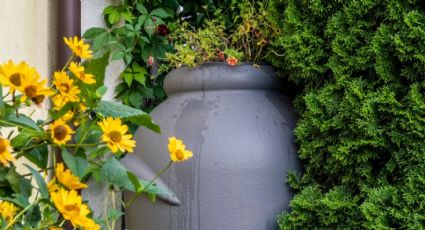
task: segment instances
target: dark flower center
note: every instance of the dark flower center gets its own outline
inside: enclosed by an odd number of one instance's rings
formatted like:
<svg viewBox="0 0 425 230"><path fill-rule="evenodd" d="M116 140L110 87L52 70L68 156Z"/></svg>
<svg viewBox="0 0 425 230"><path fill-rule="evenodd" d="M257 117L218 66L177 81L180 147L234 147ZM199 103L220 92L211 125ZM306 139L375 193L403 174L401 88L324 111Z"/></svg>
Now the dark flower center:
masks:
<svg viewBox="0 0 425 230"><path fill-rule="evenodd" d="M67 137L68 132L65 126L61 125L58 126L53 129L54 137L56 139L61 140L65 139L66 135Z"/></svg>
<svg viewBox="0 0 425 230"><path fill-rule="evenodd" d="M60 91L62 91L68 93L68 92L70 88L71 87L67 84L61 84L60 87Z"/></svg>
<svg viewBox="0 0 425 230"><path fill-rule="evenodd" d="M20 86L21 84L21 74L19 73L15 73L13 74L9 77L9 81L14 85L16 86Z"/></svg>
<svg viewBox="0 0 425 230"><path fill-rule="evenodd" d="M178 150L177 149L176 154L177 159L181 161L184 160L184 152L180 150Z"/></svg>
<svg viewBox="0 0 425 230"><path fill-rule="evenodd" d="M32 100L34 103L39 104L43 102L45 98L45 96L43 95L38 95L34 97L33 96Z"/></svg>
<svg viewBox="0 0 425 230"><path fill-rule="evenodd" d="M64 207L66 211L71 212L79 212L80 210L78 206L78 205L73 204L71 205L65 205Z"/></svg>
<svg viewBox="0 0 425 230"><path fill-rule="evenodd" d="M25 88L25 95L30 98L35 98L33 97L37 96L37 87L33 85L31 85L26 87Z"/></svg>
<svg viewBox="0 0 425 230"><path fill-rule="evenodd" d="M109 134L110 139L115 142L120 142L122 138L122 136L120 132L113 130L115 131L111 131Z"/></svg>

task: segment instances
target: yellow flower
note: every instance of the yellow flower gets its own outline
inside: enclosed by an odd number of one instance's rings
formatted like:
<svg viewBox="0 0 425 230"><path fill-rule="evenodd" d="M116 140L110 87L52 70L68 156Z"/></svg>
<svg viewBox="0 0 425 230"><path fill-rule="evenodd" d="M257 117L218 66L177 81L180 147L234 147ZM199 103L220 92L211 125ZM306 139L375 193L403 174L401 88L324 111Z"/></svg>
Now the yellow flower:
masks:
<svg viewBox="0 0 425 230"><path fill-rule="evenodd" d="M62 215L64 219L70 221L74 227L83 227L90 225L87 215L90 214L90 210L86 204L82 203L82 197L78 195L78 193L74 190L68 191L61 187L58 191L51 193L51 199L57 209Z"/></svg>
<svg viewBox="0 0 425 230"><path fill-rule="evenodd" d="M100 230L100 226L91 219L89 218L85 218L87 219L83 222L83 226L84 230Z"/></svg>
<svg viewBox="0 0 425 230"><path fill-rule="evenodd" d="M0 66L0 84L6 87L9 87L11 93L18 89L22 84L24 78L34 75L38 75L35 69L31 67L25 62L20 62L19 64L15 64L13 61L9 60L8 62L1 65Z"/></svg>
<svg viewBox="0 0 425 230"><path fill-rule="evenodd" d="M0 214L2 218L8 222L9 222L14 219L15 216L18 210L18 208L12 203L5 201L0 201Z"/></svg>
<svg viewBox="0 0 425 230"><path fill-rule="evenodd" d="M28 75L22 78L21 79L21 84L18 88L23 94L21 98L21 102L28 100L26 99L30 99L39 104L48 96L53 94L53 93L47 86L47 79L45 79L41 80L39 75L38 74L34 74L32 75Z"/></svg>
<svg viewBox="0 0 425 230"><path fill-rule="evenodd" d="M59 94L55 96L51 98L51 99L53 106L53 110L58 111L62 109L69 101L69 100L60 94ZM72 110L68 110L61 118L62 120L67 121L71 120L74 116L74 112Z"/></svg>
<svg viewBox="0 0 425 230"><path fill-rule="evenodd" d="M10 165L9 161L10 162L12 162L16 161L15 157L11 154L10 149L11 151L10 141L0 136L0 161L4 166L9 167Z"/></svg>
<svg viewBox="0 0 425 230"><path fill-rule="evenodd" d="M93 75L85 73L85 67L80 65L80 64L73 62L71 62L69 68L69 69L78 79L87 84L92 84L96 83L96 80L95 80Z"/></svg>
<svg viewBox="0 0 425 230"><path fill-rule="evenodd" d="M136 143L132 138L132 134L126 134L128 131L128 125L122 125L122 121L118 118L114 119L110 117L102 120L98 124L102 130L103 134L102 138L107 144L113 153L117 152L119 150L122 152L133 152L133 148L135 147Z"/></svg>
<svg viewBox="0 0 425 230"><path fill-rule="evenodd" d="M76 37L75 35L73 39L72 37L67 38L63 38L67 46L71 49L74 54L75 55L81 58L89 59L92 58L92 52L90 49L90 48L89 44L85 44L83 40L78 39L77 35Z"/></svg>
<svg viewBox="0 0 425 230"><path fill-rule="evenodd" d="M64 230L64 228L55 226L51 226L50 225L49 230Z"/></svg>
<svg viewBox="0 0 425 230"><path fill-rule="evenodd" d="M169 138L168 150L169 150L171 160L174 162L179 162L184 161L192 157L193 155L194 154L190 151L189 150L185 150L186 146L183 144L182 140L177 139L174 137L170 137L172 138Z"/></svg>
<svg viewBox="0 0 425 230"><path fill-rule="evenodd" d="M74 132L63 120L59 119L59 120L54 121L50 128L51 130L51 139L52 137L54 143L59 145L66 144L70 139L71 141L71 134L75 133Z"/></svg>
<svg viewBox="0 0 425 230"><path fill-rule="evenodd" d="M60 94L57 95L51 98L51 100L53 105L53 109L57 111L61 110L69 101L68 98L67 98Z"/></svg>
<svg viewBox="0 0 425 230"><path fill-rule="evenodd" d="M68 169L65 170L64 167L63 163L59 163L56 165L55 174L55 175L60 184L61 184L69 189L77 190L78 189L87 188L87 185L83 183L81 183L79 178L71 173L72 172Z"/></svg>
<svg viewBox="0 0 425 230"><path fill-rule="evenodd" d="M59 91L62 96L71 102L75 102L79 100L78 94L80 93L80 88L79 90L78 86L74 86L73 81L74 80L70 79L66 72L60 71L62 72L55 72L54 74L54 78L53 83Z"/></svg>
<svg viewBox="0 0 425 230"><path fill-rule="evenodd" d="M54 177L52 180L48 182L47 186L49 193L51 193L55 192L59 190L59 186L56 182L56 180Z"/></svg>
<svg viewBox="0 0 425 230"><path fill-rule="evenodd" d="M177 162L184 161L192 157L193 155L194 154L190 151L185 149L186 147L183 142L183 141L174 137L170 137L169 140L168 148L170 155L170 157L173 162Z"/></svg>

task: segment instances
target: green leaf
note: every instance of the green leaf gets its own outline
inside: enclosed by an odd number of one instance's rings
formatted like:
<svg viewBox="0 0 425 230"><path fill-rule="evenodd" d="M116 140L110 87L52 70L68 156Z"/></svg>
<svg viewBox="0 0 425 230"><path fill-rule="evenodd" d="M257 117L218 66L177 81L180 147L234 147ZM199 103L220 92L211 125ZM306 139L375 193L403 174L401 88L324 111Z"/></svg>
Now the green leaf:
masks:
<svg viewBox="0 0 425 230"><path fill-rule="evenodd" d="M74 175L78 176L81 180L86 175L88 170L89 164L87 160L83 158L78 156L74 156L68 152L65 148L62 148L61 151L62 156L64 160L64 161Z"/></svg>
<svg viewBox="0 0 425 230"><path fill-rule="evenodd" d="M112 5L107 7L106 7L103 12L104 15L107 15L114 11L116 11L116 7Z"/></svg>
<svg viewBox="0 0 425 230"><path fill-rule="evenodd" d="M136 25L137 27L142 26L144 26L148 18L148 15L143 15L139 17L138 20L138 24Z"/></svg>
<svg viewBox="0 0 425 230"><path fill-rule="evenodd" d="M100 98L106 93L108 88L106 86L103 86L99 87L96 91L96 95Z"/></svg>
<svg viewBox="0 0 425 230"><path fill-rule="evenodd" d="M165 10L161 8L156 8L158 9L153 9L155 10L151 11L150 15L152 16L156 16L161 18L165 18L170 17L172 16L168 14Z"/></svg>
<svg viewBox="0 0 425 230"><path fill-rule="evenodd" d="M11 145L15 148L19 148L25 145L25 146L31 141L33 137L33 133L31 132L21 132L11 140Z"/></svg>
<svg viewBox="0 0 425 230"><path fill-rule="evenodd" d="M41 194L42 198L47 199L48 199L49 195L47 188L47 186L43 178L38 171L33 168L30 166L26 164L23 165L28 168L31 172L33 175L35 180L38 185L40 194Z"/></svg>
<svg viewBox="0 0 425 230"><path fill-rule="evenodd" d="M109 211L107 217L110 221L114 221L119 219L123 214L124 216L124 213L122 211L114 209L113 209Z"/></svg>
<svg viewBox="0 0 425 230"><path fill-rule="evenodd" d="M28 197L25 196L25 195L18 193L12 194L13 198L7 197L3 197L0 199L4 200L9 201L21 207L22 208L24 208L30 205L30 203L28 201Z"/></svg>
<svg viewBox="0 0 425 230"><path fill-rule="evenodd" d="M120 60L124 58L125 54L125 52L121 51L117 51L119 52L114 52L111 58L111 60Z"/></svg>
<svg viewBox="0 0 425 230"><path fill-rule="evenodd" d="M12 189L17 193L21 192L20 191L20 183L22 176L14 170L10 170L7 172L6 179Z"/></svg>
<svg viewBox="0 0 425 230"><path fill-rule="evenodd" d="M160 133L161 133L161 130L159 126L153 122L151 117L147 114L142 114L144 115L141 115L129 118L128 120L134 124L141 126L143 126L155 132Z"/></svg>
<svg viewBox="0 0 425 230"><path fill-rule="evenodd" d="M125 167L116 159L112 157L105 162L100 171L100 180L104 182L115 186L119 188L124 188L127 184L131 183L128 176L127 175L127 171Z"/></svg>
<svg viewBox="0 0 425 230"><path fill-rule="evenodd" d="M105 49L105 47L109 44L114 40L112 36L109 32L110 31L105 31L107 32L102 33L97 36L93 38L92 47L93 50L97 52L97 51L101 51Z"/></svg>
<svg viewBox="0 0 425 230"><path fill-rule="evenodd" d="M107 33L109 31L105 28L102 28L94 27L89 29L84 32L83 38L88 39L92 39L99 35L103 33Z"/></svg>
<svg viewBox="0 0 425 230"><path fill-rule="evenodd" d="M141 14L146 15L148 14L148 12L144 5L142 3L138 3L136 6L136 8Z"/></svg>
<svg viewBox="0 0 425 230"><path fill-rule="evenodd" d="M24 217L23 220L26 224L28 227L28 230L32 230L33 228L28 226L35 226L39 223L40 219L41 221L41 215L40 208L38 205L34 205L36 206L33 206L26 212ZM25 230L24 228L23 230Z"/></svg>
<svg viewBox="0 0 425 230"><path fill-rule="evenodd" d="M108 101L100 101L94 111L105 117L122 118L127 118L134 117L142 115L145 115L150 116L141 110L137 109L124 105L120 103Z"/></svg>
<svg viewBox="0 0 425 230"><path fill-rule="evenodd" d="M108 15L108 19L109 23L114 24L118 22L119 22L120 18L120 12L118 10L115 10L111 11Z"/></svg>
<svg viewBox="0 0 425 230"><path fill-rule="evenodd" d="M34 130L41 131L40 127L31 119L28 117L20 113L18 117L14 112L13 114L11 114L5 118L1 119L0 122L3 126L9 127L16 126L20 126L25 128L29 128ZM4 121L4 122L2 121L3 119Z"/></svg>
<svg viewBox="0 0 425 230"><path fill-rule="evenodd" d="M141 110L136 109L119 103L107 101L100 101L94 111L105 117L122 118L131 122L137 125L146 127L158 133L162 132L161 131L159 126L153 122L151 117L146 113Z"/></svg>
<svg viewBox="0 0 425 230"><path fill-rule="evenodd" d="M144 36L140 36L139 39L147 44L150 44L150 40L146 37Z"/></svg>
<svg viewBox="0 0 425 230"><path fill-rule="evenodd" d="M134 191L137 193L141 193L143 190L143 188L140 182L138 177L136 177L133 173L128 171L128 173L127 171L128 177L134 187Z"/></svg>
<svg viewBox="0 0 425 230"><path fill-rule="evenodd" d="M140 73L136 73L138 74L134 74L134 80L135 80L144 86L145 86L146 77L145 76L147 75Z"/></svg>
<svg viewBox="0 0 425 230"><path fill-rule="evenodd" d="M92 59L84 63L86 73L92 74L95 76L96 82L95 84L89 85L85 85L85 87L89 90L94 91L100 87L104 85L104 81L106 68L109 63L108 61L109 57L109 53L105 53L102 57L96 59Z"/></svg>
<svg viewBox="0 0 425 230"><path fill-rule="evenodd" d="M30 161L36 165L40 168L45 168L47 167L49 155L47 143L46 145L40 146L32 149L26 153L25 154L24 156Z"/></svg>
<svg viewBox="0 0 425 230"><path fill-rule="evenodd" d="M131 91L128 97L129 99L130 104L134 107L136 107L136 108L141 106L143 100L143 96L140 92L136 91Z"/></svg>
<svg viewBox="0 0 425 230"><path fill-rule="evenodd" d="M144 25L144 28L147 34L151 36L151 34L152 36L155 30L155 26L152 18L150 17L148 18L147 19Z"/></svg>
<svg viewBox="0 0 425 230"><path fill-rule="evenodd" d="M127 83L128 87L130 87L132 83L133 79L133 75L132 73L124 72L123 71L122 76L123 78L126 83Z"/></svg>
<svg viewBox="0 0 425 230"><path fill-rule="evenodd" d="M125 20L130 23L132 22L132 16L131 12L127 11L123 11L122 13L121 11L121 17L125 19L123 20Z"/></svg>

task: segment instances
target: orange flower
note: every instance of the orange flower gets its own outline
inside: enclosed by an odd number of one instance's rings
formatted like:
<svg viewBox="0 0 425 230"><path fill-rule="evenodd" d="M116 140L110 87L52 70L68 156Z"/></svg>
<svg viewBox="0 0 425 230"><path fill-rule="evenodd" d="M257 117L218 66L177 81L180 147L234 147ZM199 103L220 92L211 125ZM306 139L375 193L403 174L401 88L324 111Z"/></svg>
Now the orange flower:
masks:
<svg viewBox="0 0 425 230"><path fill-rule="evenodd" d="M227 61L228 65L229 65L233 66L238 64L238 59L233 57L228 57L226 61Z"/></svg>

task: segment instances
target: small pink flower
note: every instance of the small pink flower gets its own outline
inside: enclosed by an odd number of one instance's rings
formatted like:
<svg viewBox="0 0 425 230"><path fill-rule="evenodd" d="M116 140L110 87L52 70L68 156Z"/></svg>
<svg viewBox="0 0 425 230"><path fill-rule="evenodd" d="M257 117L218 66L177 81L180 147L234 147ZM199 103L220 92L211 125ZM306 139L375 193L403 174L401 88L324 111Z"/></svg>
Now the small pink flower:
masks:
<svg viewBox="0 0 425 230"><path fill-rule="evenodd" d="M153 56L149 56L147 63L150 67L151 66L154 64L154 57Z"/></svg>
<svg viewBox="0 0 425 230"><path fill-rule="evenodd" d="M238 59L233 57L228 57L226 61L227 61L228 65L229 65L233 66L238 64Z"/></svg>

